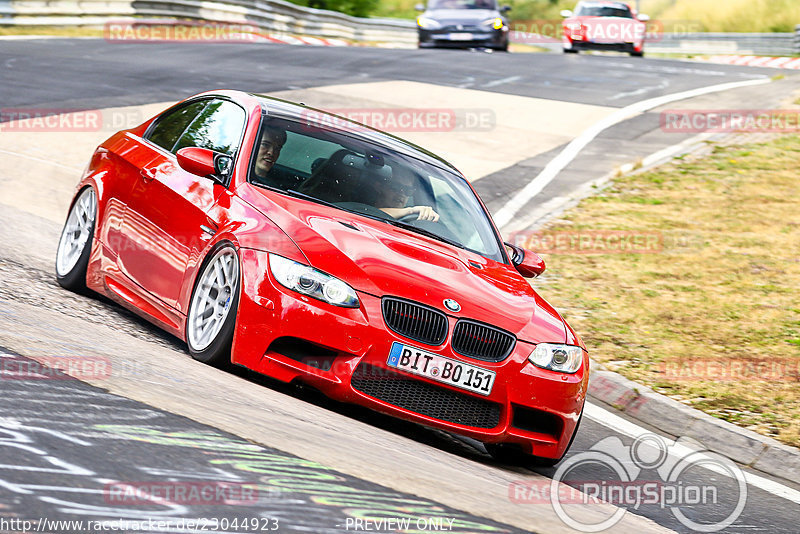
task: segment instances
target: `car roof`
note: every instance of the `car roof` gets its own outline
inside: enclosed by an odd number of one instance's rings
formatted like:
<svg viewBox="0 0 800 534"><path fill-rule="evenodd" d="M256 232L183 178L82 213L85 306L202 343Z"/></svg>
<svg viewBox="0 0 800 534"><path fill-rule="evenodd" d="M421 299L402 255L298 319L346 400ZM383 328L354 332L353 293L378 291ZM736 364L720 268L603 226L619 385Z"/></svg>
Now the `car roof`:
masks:
<svg viewBox="0 0 800 534"><path fill-rule="evenodd" d="M625 8L630 10L631 8L627 3L619 1L611 0L583 0L579 2L579 5L601 5Z"/></svg>
<svg viewBox="0 0 800 534"><path fill-rule="evenodd" d="M310 112L335 118L337 123L345 122L353 124L354 128L346 131L331 127L331 131L340 131L351 137L371 144L383 146L401 154L414 158L455 173L459 177L464 177L453 165L440 157L412 143L401 138L339 115L315 108L270 96L253 93L249 94L260 101L264 112L268 116L301 122L307 119Z"/></svg>
<svg viewBox="0 0 800 534"><path fill-rule="evenodd" d="M628 9L632 8L625 2L620 2L616 0L581 0L577 5L586 6L596 5L599 6L605 6L618 7Z"/></svg>

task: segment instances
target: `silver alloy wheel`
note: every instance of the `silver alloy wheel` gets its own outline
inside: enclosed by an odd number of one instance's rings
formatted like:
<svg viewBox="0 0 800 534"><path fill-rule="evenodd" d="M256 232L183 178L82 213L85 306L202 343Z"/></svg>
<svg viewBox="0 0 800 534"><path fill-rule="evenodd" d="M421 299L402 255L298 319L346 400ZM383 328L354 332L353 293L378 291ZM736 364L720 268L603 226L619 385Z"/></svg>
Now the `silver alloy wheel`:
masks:
<svg viewBox="0 0 800 534"><path fill-rule="evenodd" d="M226 246L218 250L202 271L190 305L187 332L187 339L190 346L196 352L203 351L213 343L223 326L229 314L236 292L239 276L239 265L235 251L230 247Z"/></svg>
<svg viewBox="0 0 800 534"><path fill-rule="evenodd" d="M76 265L92 235L96 214L97 201L95 192L93 188L87 187L79 196L74 203L62 232L58 247L56 261L56 269L57 275L63 277L68 275Z"/></svg>

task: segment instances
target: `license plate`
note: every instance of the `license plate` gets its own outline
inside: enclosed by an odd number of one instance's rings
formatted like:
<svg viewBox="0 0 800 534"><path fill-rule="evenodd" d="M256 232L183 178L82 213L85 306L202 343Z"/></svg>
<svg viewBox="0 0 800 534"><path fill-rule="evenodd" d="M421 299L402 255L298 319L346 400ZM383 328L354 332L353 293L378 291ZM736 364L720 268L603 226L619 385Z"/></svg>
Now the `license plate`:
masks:
<svg viewBox="0 0 800 534"><path fill-rule="evenodd" d="M473 35L470 33L451 33L449 34L450 40L463 41L468 41L473 39Z"/></svg>
<svg viewBox="0 0 800 534"><path fill-rule="evenodd" d="M492 371L428 352L424 350L394 341L386 364L392 367L398 369L483 395L489 395L492 389L496 373Z"/></svg>

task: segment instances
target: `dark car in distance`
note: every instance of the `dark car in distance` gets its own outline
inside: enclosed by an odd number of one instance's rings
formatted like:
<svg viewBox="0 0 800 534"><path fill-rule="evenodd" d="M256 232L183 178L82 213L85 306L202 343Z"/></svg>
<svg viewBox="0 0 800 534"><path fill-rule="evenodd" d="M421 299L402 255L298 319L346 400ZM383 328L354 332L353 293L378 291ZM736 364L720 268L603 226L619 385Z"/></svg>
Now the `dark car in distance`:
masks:
<svg viewBox="0 0 800 534"><path fill-rule="evenodd" d="M419 48L447 47L452 48L484 48L507 51L509 44L509 24L504 14L510 10L510 6L498 6L497 0L430 0L426 9L423 4L417 4L416 9L423 12L417 19L419 42Z"/></svg>

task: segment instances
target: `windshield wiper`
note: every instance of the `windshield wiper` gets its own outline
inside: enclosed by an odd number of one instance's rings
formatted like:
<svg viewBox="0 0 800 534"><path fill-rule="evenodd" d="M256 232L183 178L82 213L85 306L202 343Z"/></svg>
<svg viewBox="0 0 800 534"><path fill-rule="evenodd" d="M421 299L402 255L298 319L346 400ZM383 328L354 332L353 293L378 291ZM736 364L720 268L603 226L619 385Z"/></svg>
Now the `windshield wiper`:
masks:
<svg viewBox="0 0 800 534"><path fill-rule="evenodd" d="M433 238L463 249L468 250L464 245L428 230L401 221L390 219L380 219L392 225Z"/></svg>

